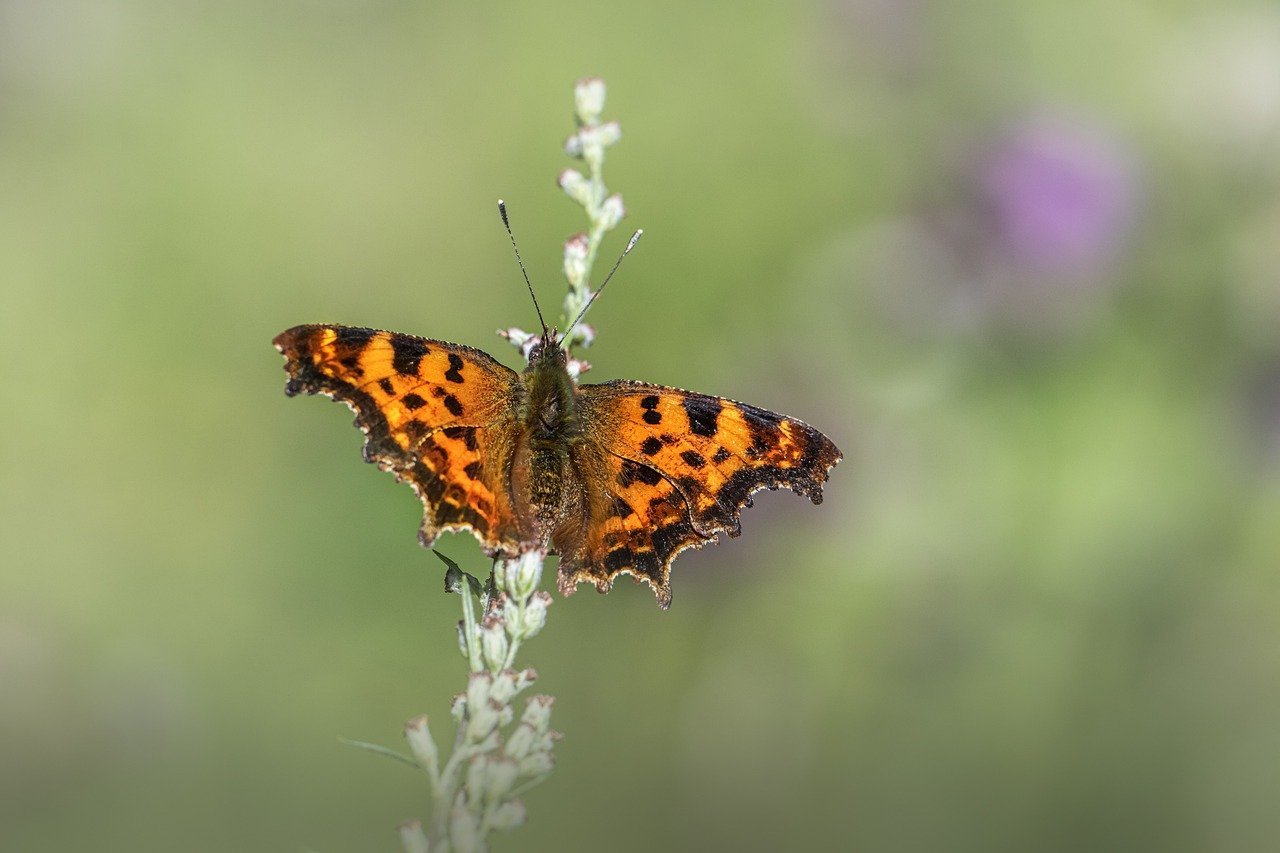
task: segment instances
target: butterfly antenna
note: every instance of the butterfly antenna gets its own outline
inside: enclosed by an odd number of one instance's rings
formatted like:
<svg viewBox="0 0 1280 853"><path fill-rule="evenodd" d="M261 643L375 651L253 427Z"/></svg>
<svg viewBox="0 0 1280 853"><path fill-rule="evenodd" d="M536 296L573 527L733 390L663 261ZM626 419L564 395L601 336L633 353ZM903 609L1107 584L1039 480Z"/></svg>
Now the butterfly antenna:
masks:
<svg viewBox="0 0 1280 853"><path fill-rule="evenodd" d="M498 207L503 224L509 237L520 269L534 304L537 315L545 337L549 335L548 329L542 315L526 269L519 252L518 247L511 228L504 200L498 199Z"/></svg>
<svg viewBox="0 0 1280 853"><path fill-rule="evenodd" d="M595 300L608 284L626 256L632 249L643 234L643 229L638 229L634 233L600 286L591 296L581 311L561 337L561 340L567 340L570 333L583 318Z"/></svg>

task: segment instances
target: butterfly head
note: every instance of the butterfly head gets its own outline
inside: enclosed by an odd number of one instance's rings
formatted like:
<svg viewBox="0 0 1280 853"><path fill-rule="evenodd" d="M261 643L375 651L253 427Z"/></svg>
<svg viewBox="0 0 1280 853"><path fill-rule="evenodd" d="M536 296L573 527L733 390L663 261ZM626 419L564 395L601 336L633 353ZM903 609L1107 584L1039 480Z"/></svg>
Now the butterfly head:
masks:
<svg viewBox="0 0 1280 853"><path fill-rule="evenodd" d="M528 365L530 369L544 368L557 368L564 369L567 364L568 354L561 344L563 339L554 327L549 328L544 326L542 334L529 350L528 355Z"/></svg>

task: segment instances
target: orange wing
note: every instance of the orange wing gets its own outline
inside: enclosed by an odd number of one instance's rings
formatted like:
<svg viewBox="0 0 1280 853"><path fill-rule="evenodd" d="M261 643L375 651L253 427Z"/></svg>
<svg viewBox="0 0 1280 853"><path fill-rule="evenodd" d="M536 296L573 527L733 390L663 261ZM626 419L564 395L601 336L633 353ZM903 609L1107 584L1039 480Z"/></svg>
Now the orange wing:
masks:
<svg viewBox="0 0 1280 853"><path fill-rule="evenodd" d="M517 374L481 351L464 346L385 331L343 326L305 325L286 330L272 341L286 358L286 395L322 394L348 404L357 414L355 423L366 435L364 458L411 485L425 506L420 540L428 547L443 530L471 530L489 552L514 550L519 541L505 484L514 438L514 408L524 391Z"/></svg>
<svg viewBox="0 0 1280 853"><path fill-rule="evenodd" d="M586 530L572 530L561 566L561 589L568 590L585 579L606 590L616 575L627 572L652 585L663 608L670 604L669 567L679 551L711 542L720 531L739 536L741 508L751 505L750 495L759 490L786 487L820 504L828 472L843 458L840 451L825 435L797 420L741 402L628 380L579 387L579 408L589 443L601 450L599 461L583 464L588 507Z"/></svg>

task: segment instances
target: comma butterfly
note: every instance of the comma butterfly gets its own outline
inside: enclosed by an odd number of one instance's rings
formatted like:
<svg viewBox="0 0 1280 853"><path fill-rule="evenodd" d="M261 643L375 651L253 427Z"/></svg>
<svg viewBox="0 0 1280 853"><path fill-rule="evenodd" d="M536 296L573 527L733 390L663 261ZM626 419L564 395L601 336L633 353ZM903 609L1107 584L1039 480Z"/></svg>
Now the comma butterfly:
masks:
<svg viewBox="0 0 1280 853"><path fill-rule="evenodd" d="M530 351L526 369L518 374L478 349L399 333L338 325L301 325L281 333L272 342L286 358L286 395L321 394L349 404L365 437L364 458L411 485L425 506L419 541L429 547L443 530L469 530L492 557L539 547L560 555L558 587L566 596L585 580L607 593L618 574L630 574L651 586L664 610L671 604L670 565L681 550L714 542L721 531L738 537L740 512L757 490L786 487L818 504L830 469L843 457L828 437L792 417L722 398L632 380L577 385L568 369L568 355L553 330L545 329Z"/></svg>

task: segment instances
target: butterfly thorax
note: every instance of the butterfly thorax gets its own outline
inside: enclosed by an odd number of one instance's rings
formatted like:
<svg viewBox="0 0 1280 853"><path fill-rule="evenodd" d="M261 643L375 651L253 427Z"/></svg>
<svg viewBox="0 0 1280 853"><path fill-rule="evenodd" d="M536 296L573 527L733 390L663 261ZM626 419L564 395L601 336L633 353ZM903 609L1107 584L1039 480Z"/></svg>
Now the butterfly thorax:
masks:
<svg viewBox="0 0 1280 853"><path fill-rule="evenodd" d="M573 445L582 439L583 431L577 411L574 383L567 370L567 355L550 334L532 348L528 365L522 375L526 392L519 416L523 430L514 458L512 486L517 505L526 504L531 510L520 525L534 538L545 542L566 513L565 478L570 465Z"/></svg>

